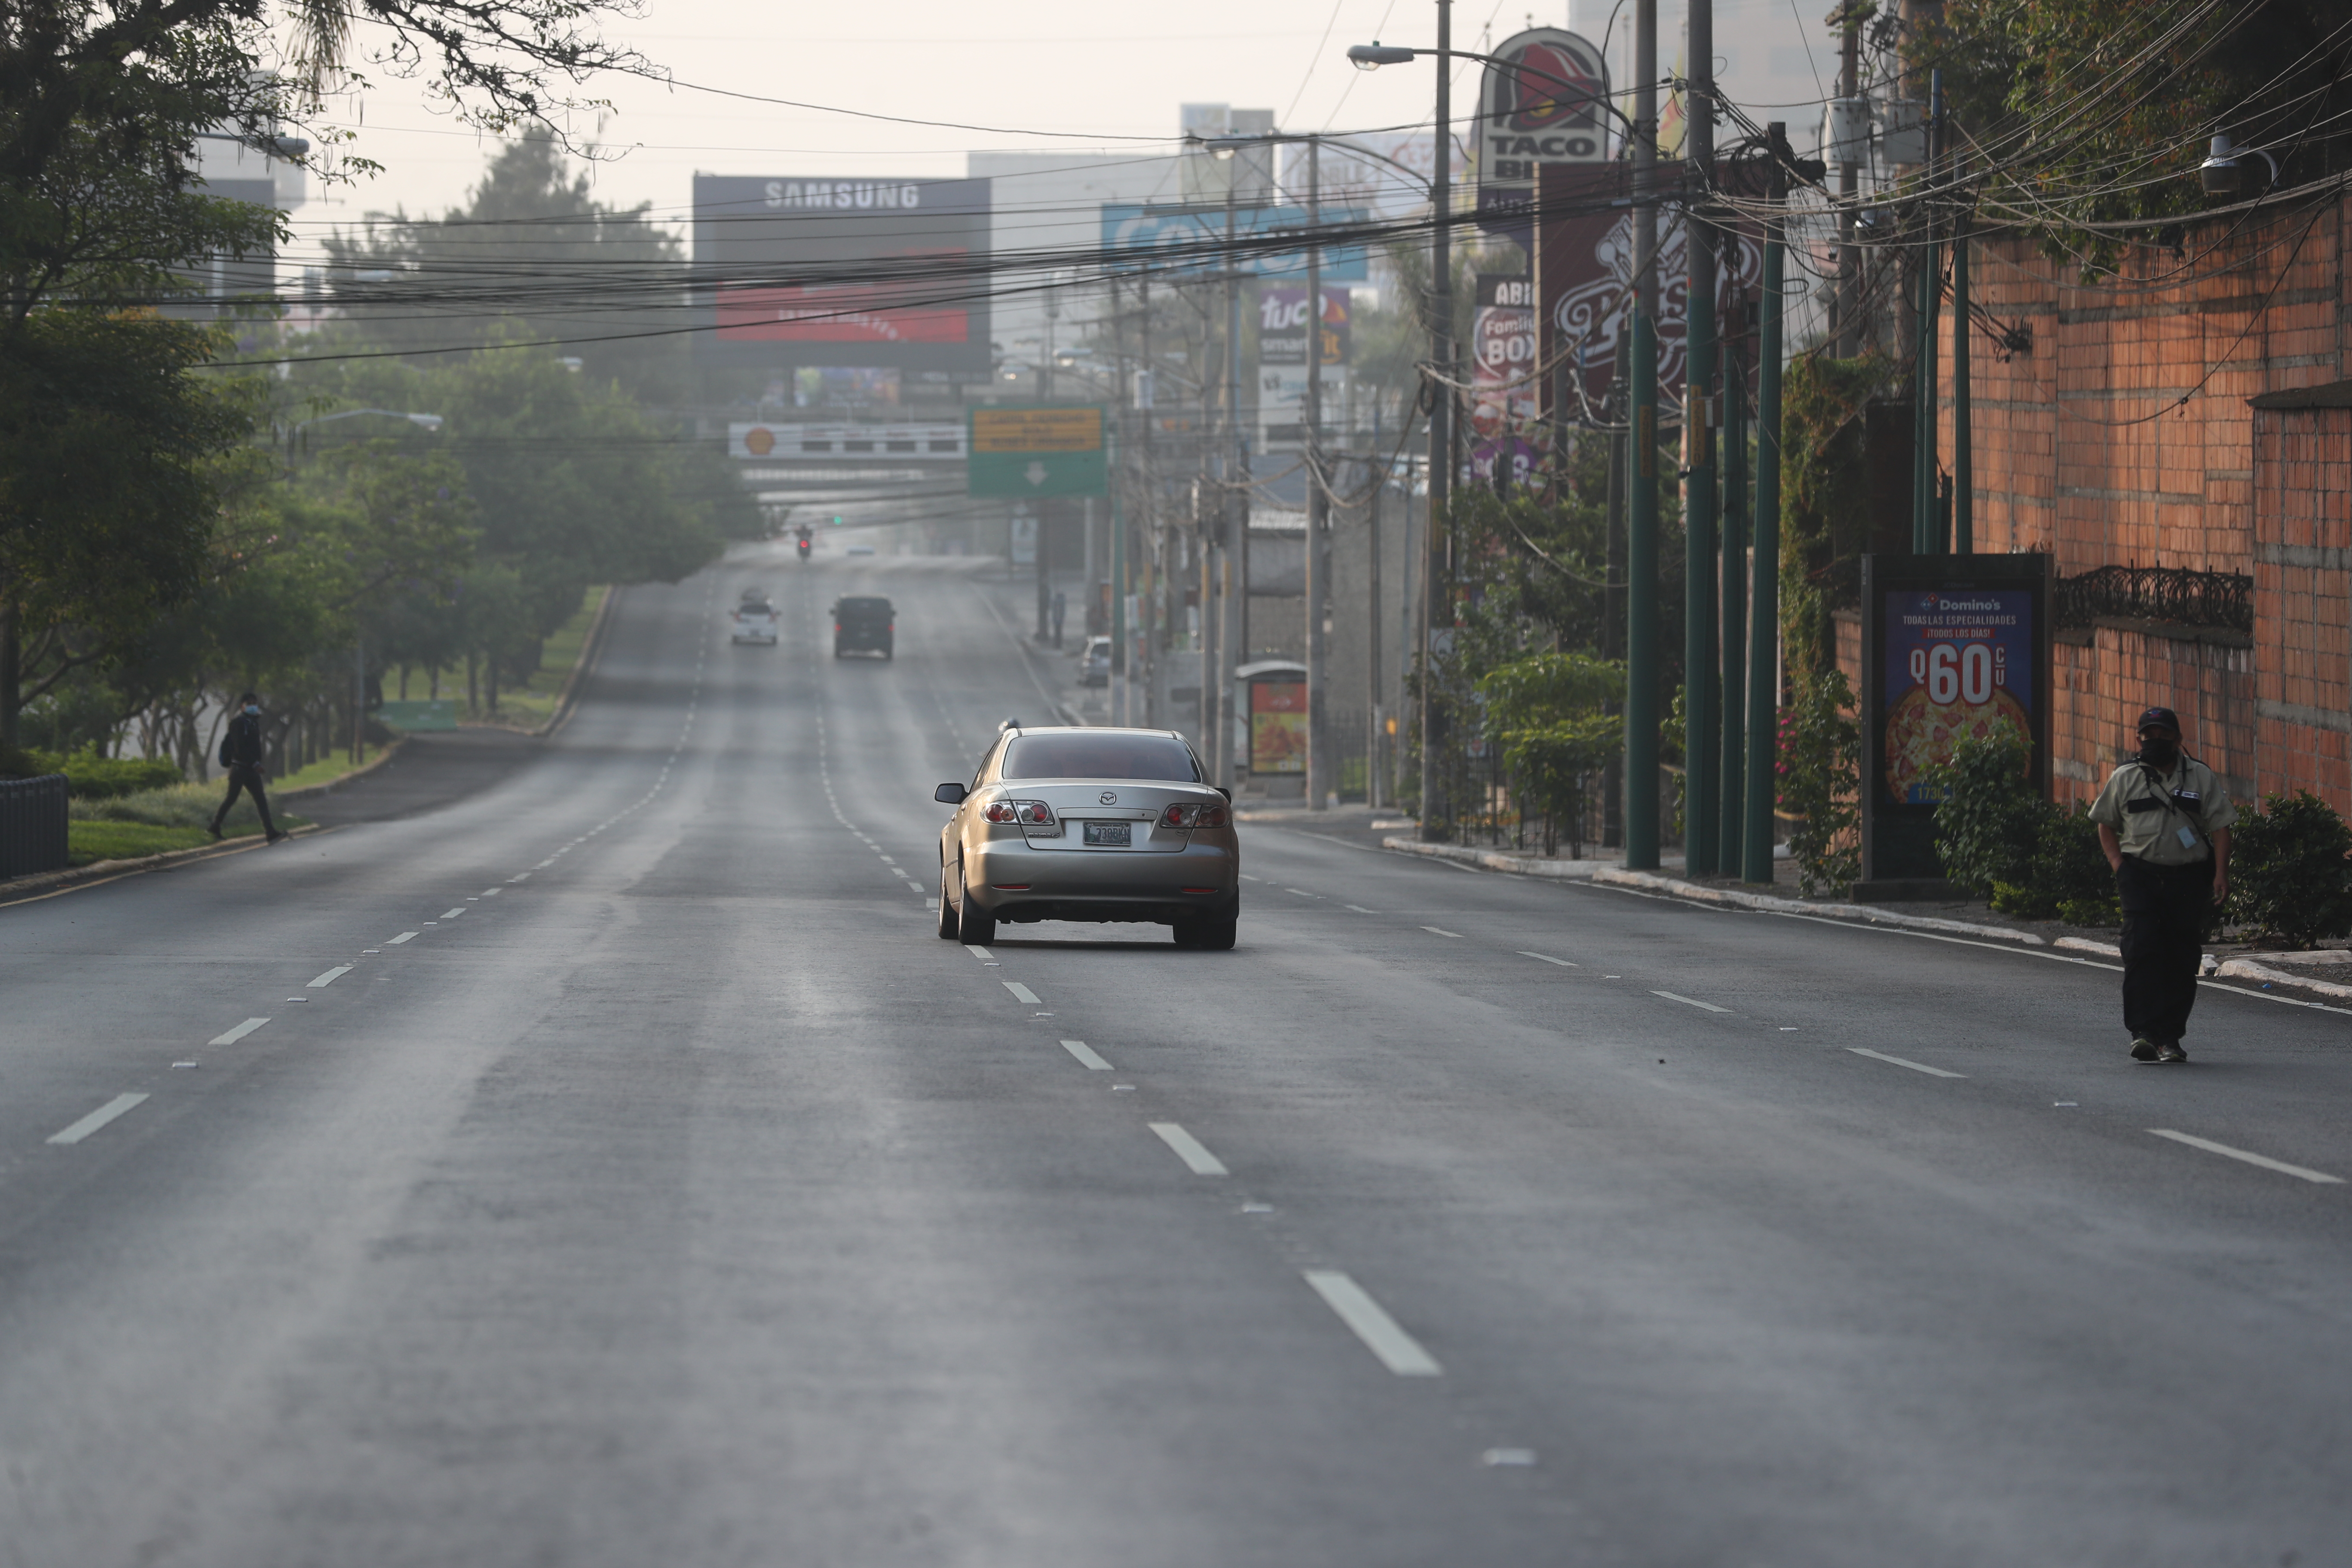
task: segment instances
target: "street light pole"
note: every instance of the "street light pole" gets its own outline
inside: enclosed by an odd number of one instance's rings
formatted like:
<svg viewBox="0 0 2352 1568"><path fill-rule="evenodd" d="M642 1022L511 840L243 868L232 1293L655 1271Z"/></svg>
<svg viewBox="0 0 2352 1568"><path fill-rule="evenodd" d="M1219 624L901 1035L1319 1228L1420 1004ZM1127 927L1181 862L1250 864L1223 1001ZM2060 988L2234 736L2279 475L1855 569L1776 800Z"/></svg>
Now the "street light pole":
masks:
<svg viewBox="0 0 2352 1568"><path fill-rule="evenodd" d="M1786 174L1785 125L1774 121L1769 128L1772 163L1763 247L1758 339L1758 466L1752 521L1754 542L1749 626L1746 791L1741 876L1749 884L1769 884L1774 880L1772 840L1779 688L1779 616L1778 595L1782 419L1781 372Z"/></svg>
<svg viewBox="0 0 2352 1568"><path fill-rule="evenodd" d="M1633 869L1656 869L1659 865L1659 662L1656 383L1657 244L1654 196L1656 149L1656 0L1636 0L1633 156L1634 304L1630 379L1632 470L1628 514L1626 612L1628 682L1625 704L1624 785L1624 865Z"/></svg>
<svg viewBox="0 0 2352 1568"><path fill-rule="evenodd" d="M1446 772L1440 759L1450 740L1448 717L1433 699L1434 659L1441 636L1450 644L1453 618L1451 575L1445 520L1451 479L1452 389L1447 384L1454 363L1450 230L1450 117L1451 0L1437 0L1437 58L1433 202L1432 356L1437 382L1429 423L1428 520L1425 531L1424 605L1420 652L1422 679L1419 837L1436 843L1450 838L1454 805L1447 797Z"/></svg>
<svg viewBox="0 0 2352 1568"><path fill-rule="evenodd" d="M1717 815L1720 781L1716 754L1720 735L1715 707L1720 694L1717 657L1716 564L1718 497L1711 422L1717 354L1717 263L1714 231L1702 214L1706 184L1713 175L1712 0L1689 0L1687 17L1690 76L1685 85L1685 142L1686 363L1684 424L1685 545L1685 875L1712 876L1717 871Z"/></svg>
<svg viewBox="0 0 2352 1568"><path fill-rule="evenodd" d="M1307 381L1304 405L1307 485L1304 584L1306 594L1306 661L1307 668L1308 743L1307 793L1309 810L1325 810L1332 775L1327 710L1327 658L1324 601L1329 586L1324 556L1328 519L1320 437L1322 347L1320 250L1310 239L1319 226L1319 139L1308 137L1307 221L1310 237L1307 254L1306 326Z"/></svg>

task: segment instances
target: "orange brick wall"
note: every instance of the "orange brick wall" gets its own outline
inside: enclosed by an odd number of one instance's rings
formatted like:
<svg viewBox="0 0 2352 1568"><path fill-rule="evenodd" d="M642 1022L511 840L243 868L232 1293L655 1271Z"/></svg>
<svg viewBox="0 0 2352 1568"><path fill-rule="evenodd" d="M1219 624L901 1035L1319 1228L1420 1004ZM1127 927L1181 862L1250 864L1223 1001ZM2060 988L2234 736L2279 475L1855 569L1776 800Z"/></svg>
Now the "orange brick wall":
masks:
<svg viewBox="0 0 2352 1568"><path fill-rule="evenodd" d="M2347 767L2347 730L2352 730L2352 409L2255 410L2252 420L2254 482L2258 523L2252 566L2258 644L2259 787L2264 794L2309 787L2342 810L2352 809L2352 767Z"/></svg>
<svg viewBox="0 0 2352 1568"><path fill-rule="evenodd" d="M2328 727L2352 710L2352 647L2347 647L2345 514L2352 500L2352 413L2270 412L2259 440L2250 396L2336 381L2352 372L2345 343L2352 310L2343 263L2352 201L2278 212L2239 230L2219 222L2187 236L2183 258L2155 245L2133 247L2116 276L2085 286L2074 263L2051 261L2029 240L1999 234L1978 239L1970 255L1978 330L1970 336L1975 544L1979 552L2050 551L2063 576L2114 563L2253 574L2257 580L2257 647L2247 650L2101 626L2088 644L2059 644L2053 673L2053 782L2062 799L2091 793L2128 740L2131 717L2158 702L2180 711L2190 749L2225 774L2234 795L2292 785L2315 788L2352 812L2347 727ZM1950 314L1941 353L1939 462L1952 461ZM2030 330L2031 348L2009 353L1981 323ZM2259 472L2280 474L2258 501ZM2289 563L2334 560L2325 572Z"/></svg>

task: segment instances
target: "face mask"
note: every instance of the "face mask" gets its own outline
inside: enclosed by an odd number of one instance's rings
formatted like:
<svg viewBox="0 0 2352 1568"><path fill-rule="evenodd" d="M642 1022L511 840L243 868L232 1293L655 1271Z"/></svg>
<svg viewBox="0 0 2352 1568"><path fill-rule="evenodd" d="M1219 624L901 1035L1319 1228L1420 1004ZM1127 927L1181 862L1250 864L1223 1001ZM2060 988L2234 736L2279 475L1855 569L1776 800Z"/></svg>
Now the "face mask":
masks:
<svg viewBox="0 0 2352 1568"><path fill-rule="evenodd" d="M2179 742L2171 738L2158 735L2143 736L2140 748L2140 761L2159 767L2168 767L2179 756Z"/></svg>
<svg viewBox="0 0 2352 1568"><path fill-rule="evenodd" d="M244 711L247 716L258 716L260 710L257 705L249 704L245 707Z"/></svg>

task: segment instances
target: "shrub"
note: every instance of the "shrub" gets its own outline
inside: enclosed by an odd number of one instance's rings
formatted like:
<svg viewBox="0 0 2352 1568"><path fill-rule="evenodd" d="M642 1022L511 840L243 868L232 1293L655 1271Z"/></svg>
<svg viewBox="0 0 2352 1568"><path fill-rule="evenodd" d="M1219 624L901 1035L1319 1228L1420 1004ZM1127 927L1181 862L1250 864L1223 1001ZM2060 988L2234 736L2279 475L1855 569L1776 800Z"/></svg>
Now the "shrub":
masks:
<svg viewBox="0 0 2352 1568"><path fill-rule="evenodd" d="M1963 741L1949 762L1928 771L1925 782L1943 796L1936 814L1937 848L1949 879L1978 896L1988 896L1993 910L2021 919L2059 919L2072 924L2112 924L2118 917L2114 879L2083 802L2065 809L2042 797L2028 777L2029 748L2014 734L1998 734L1989 739Z"/></svg>
<svg viewBox="0 0 2352 1568"><path fill-rule="evenodd" d="M2077 802L2071 809L2034 798L2032 807L2032 847L2019 881L1998 881L1993 885L1991 906L1998 912L2026 919L2055 919L2074 925L2109 925L2120 919L2114 873L2107 864L2085 803Z"/></svg>
<svg viewBox="0 0 2352 1568"><path fill-rule="evenodd" d="M93 750L83 750L54 759L68 779L69 795L83 799L109 799L150 790L172 787L183 783L184 776L179 765L167 760L101 757Z"/></svg>
<svg viewBox="0 0 2352 1568"><path fill-rule="evenodd" d="M1855 700L1842 673L1833 668L1793 679L1793 701L1780 716L1777 792L1780 811L1803 819L1790 831L1790 848L1802 892L1809 897L1823 890L1843 893L1860 874L1859 813L1859 725L1849 714Z"/></svg>
<svg viewBox="0 0 2352 1568"><path fill-rule="evenodd" d="M2261 815L2249 814L2234 828L2228 915L2256 934L2305 949L2318 940L2352 934L2352 864L2345 858L2352 849L2352 830L2330 805L2306 790L2292 796L2267 796Z"/></svg>
<svg viewBox="0 0 2352 1568"><path fill-rule="evenodd" d="M74 820L141 823L167 827L202 827L208 824L225 794L225 786L188 783L98 800L76 799L69 803L69 816ZM242 793L224 828L230 832L257 830L259 823L249 795ZM301 823L302 819L288 815L273 802L273 814L280 827Z"/></svg>
<svg viewBox="0 0 2352 1568"><path fill-rule="evenodd" d="M1580 851L1588 807L1587 785L1622 748L1623 721L1613 716L1595 715L1510 731L1502 735L1505 761L1523 805L1534 807L1544 816L1544 854L1555 854L1560 827L1567 826L1572 854Z"/></svg>

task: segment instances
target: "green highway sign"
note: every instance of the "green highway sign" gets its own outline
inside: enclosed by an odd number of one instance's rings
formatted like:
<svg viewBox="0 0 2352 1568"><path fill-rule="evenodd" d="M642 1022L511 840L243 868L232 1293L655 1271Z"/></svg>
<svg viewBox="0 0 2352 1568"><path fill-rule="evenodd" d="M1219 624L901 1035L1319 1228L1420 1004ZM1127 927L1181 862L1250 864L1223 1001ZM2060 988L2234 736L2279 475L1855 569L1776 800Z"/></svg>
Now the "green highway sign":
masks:
<svg viewBox="0 0 2352 1568"><path fill-rule="evenodd" d="M969 496L975 498L1021 499L1108 495L1106 420L1101 405L997 406L971 410L968 447Z"/></svg>

